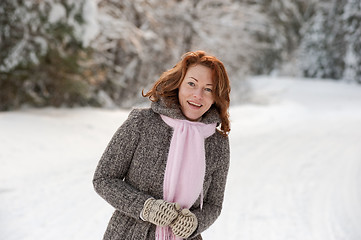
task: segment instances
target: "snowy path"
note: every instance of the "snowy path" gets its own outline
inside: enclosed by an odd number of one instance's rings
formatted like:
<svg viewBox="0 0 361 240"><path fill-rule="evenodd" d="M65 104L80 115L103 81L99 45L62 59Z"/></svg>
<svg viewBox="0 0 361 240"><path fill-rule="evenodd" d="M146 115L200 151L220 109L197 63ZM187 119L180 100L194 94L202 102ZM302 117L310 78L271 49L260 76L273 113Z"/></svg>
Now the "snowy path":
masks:
<svg viewBox="0 0 361 240"><path fill-rule="evenodd" d="M215 224L203 234L205 239L286 240L361 240L361 144L361 87L332 82L258 78L252 80L257 96L257 101L270 104L252 104L232 107L231 158L231 168L226 191L224 211ZM8 240L47 239L101 239L112 210L93 190L91 180L98 160L111 136L127 115L127 111L114 111L84 108L73 110L60 109L28 110L0 114L0 239Z"/></svg>
<svg viewBox="0 0 361 240"><path fill-rule="evenodd" d="M243 106L232 109L232 115L236 117L231 135L232 149L232 161L229 184L227 190L225 212L217 223L217 227L209 229L206 236L210 239L222 239L223 234L227 239L278 240L282 239L313 240L324 240L341 239L354 240L361 239L361 119L361 89L336 83L320 82L295 82L284 80L255 79L254 84L261 98L266 98L274 104L267 106ZM222 226L226 226L226 234L222 233Z"/></svg>

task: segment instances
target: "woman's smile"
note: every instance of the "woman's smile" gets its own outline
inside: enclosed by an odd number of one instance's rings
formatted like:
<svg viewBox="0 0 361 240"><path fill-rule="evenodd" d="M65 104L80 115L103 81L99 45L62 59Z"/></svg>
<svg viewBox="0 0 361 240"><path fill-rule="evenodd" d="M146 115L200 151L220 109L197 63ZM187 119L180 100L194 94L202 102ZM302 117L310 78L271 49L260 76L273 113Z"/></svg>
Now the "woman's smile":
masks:
<svg viewBox="0 0 361 240"><path fill-rule="evenodd" d="M196 109L197 109L203 106L202 104L198 104L192 101L188 101L188 104L194 107L196 107Z"/></svg>

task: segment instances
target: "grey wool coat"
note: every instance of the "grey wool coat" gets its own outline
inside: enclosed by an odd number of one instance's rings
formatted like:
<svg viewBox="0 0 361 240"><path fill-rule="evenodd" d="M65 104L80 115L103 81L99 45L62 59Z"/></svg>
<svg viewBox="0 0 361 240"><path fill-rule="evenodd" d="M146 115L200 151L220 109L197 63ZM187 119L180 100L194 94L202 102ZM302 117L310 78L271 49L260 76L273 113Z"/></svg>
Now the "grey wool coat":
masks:
<svg viewBox="0 0 361 240"><path fill-rule="evenodd" d="M163 101L152 103L151 108L132 110L127 120L121 125L112 138L101 158L95 172L93 182L96 192L116 209L110 220L104 236L104 240L132 240L155 239L155 225L141 220L139 216L145 202L148 198L163 199L163 182L169 148L173 130L161 119L160 114L177 119L185 119L179 107L174 105L170 108L166 107ZM217 131L205 140L206 164L206 170L203 188L203 208L200 210L200 197L190 209L196 216L198 220L198 228L189 239L202 239L200 233L207 229L217 218L221 212L227 175L229 166L229 139ZM202 117L201 122L206 123L220 122L217 111L212 106Z"/></svg>

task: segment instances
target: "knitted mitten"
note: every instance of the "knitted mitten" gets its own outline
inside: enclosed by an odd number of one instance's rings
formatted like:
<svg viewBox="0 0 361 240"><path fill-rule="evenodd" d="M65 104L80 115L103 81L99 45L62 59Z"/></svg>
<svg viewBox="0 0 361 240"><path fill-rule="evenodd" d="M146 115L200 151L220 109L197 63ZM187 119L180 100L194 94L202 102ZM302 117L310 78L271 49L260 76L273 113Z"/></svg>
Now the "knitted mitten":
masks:
<svg viewBox="0 0 361 240"><path fill-rule="evenodd" d="M158 200L152 199L154 198L150 198L145 201L144 206L141 212L141 218L146 221L150 222L158 226L167 226L173 221L177 218L180 208L179 204L175 203L170 203L160 199Z"/></svg>
<svg viewBox="0 0 361 240"><path fill-rule="evenodd" d="M179 214L175 221L170 224L170 226L174 234L175 235L181 238L188 238L196 229L198 225L198 221L195 215L187 209L183 209Z"/></svg>

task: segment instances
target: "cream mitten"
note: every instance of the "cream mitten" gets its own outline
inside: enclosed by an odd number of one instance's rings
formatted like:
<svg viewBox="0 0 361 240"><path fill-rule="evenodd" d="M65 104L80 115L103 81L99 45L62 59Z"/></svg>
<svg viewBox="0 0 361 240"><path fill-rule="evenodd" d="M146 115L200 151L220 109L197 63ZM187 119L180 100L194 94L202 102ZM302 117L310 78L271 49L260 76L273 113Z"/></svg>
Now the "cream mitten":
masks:
<svg viewBox="0 0 361 240"><path fill-rule="evenodd" d="M152 223L158 226L167 226L178 217L178 212L180 209L180 205L176 203L170 203L160 199L157 200L152 198L150 198L145 201L143 209L142 209L140 217L145 221L151 222Z"/></svg>
<svg viewBox="0 0 361 240"><path fill-rule="evenodd" d="M170 226L174 234L175 235L181 238L185 238L186 239L196 230L198 225L198 221L195 215L187 209L183 209L179 214L175 221L170 224Z"/></svg>

